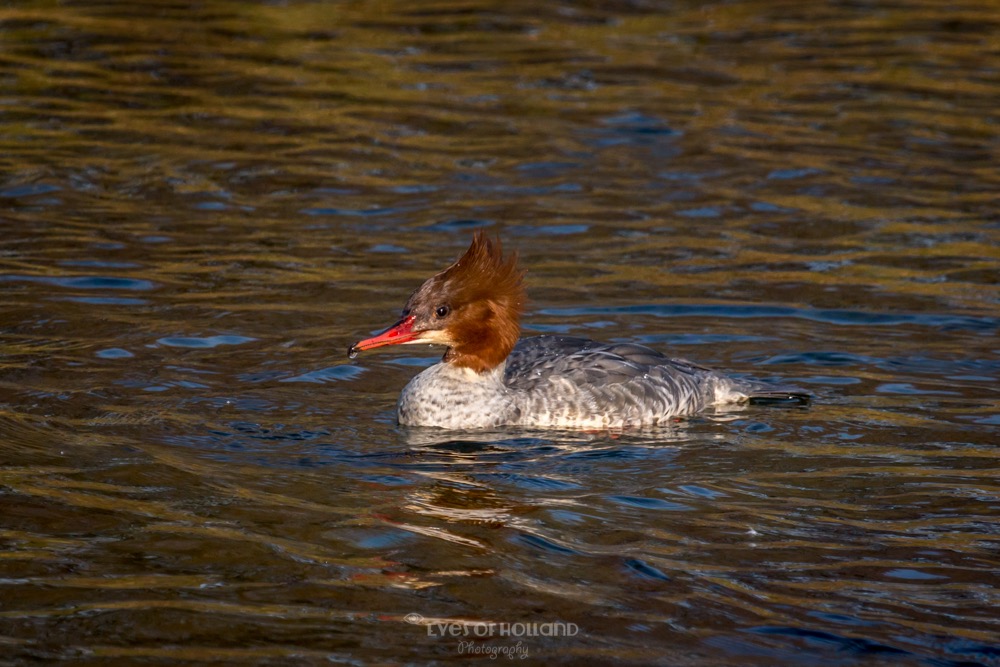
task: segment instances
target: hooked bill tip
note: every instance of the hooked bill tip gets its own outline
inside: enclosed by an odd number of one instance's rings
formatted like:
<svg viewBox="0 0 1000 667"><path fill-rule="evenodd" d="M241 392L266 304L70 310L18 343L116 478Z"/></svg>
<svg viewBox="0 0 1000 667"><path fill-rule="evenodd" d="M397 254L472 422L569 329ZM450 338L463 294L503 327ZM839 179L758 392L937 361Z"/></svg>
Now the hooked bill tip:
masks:
<svg viewBox="0 0 1000 667"><path fill-rule="evenodd" d="M358 355L360 351L356 345L351 345L348 349L347 356L348 354L349 359L355 359Z"/></svg>

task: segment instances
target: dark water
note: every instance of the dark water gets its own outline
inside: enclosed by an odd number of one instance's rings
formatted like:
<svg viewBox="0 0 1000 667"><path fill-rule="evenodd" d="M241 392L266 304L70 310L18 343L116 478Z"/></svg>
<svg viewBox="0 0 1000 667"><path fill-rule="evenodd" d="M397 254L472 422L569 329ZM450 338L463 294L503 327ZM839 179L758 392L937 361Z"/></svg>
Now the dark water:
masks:
<svg viewBox="0 0 1000 667"><path fill-rule="evenodd" d="M641 2L569 3L211 2L20 2L0 11L0 665L48 661L75 664L420 664L527 658L531 663L715 665L1000 665L1000 483L998 479L1000 344L1000 6L991 2ZM764 409L709 415L645 433L427 433L394 426L394 398L436 351L410 347L346 359L346 345L390 323L412 288L461 252L479 226L498 232L529 269L528 329L644 343L730 371L806 385L817 397L808 409Z"/></svg>

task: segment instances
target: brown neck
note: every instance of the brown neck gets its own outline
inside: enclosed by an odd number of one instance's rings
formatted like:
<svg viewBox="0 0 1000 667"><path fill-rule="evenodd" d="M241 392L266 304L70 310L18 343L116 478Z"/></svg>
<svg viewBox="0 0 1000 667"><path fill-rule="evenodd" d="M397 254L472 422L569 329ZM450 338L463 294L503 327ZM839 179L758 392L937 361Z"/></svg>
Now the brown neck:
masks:
<svg viewBox="0 0 1000 667"><path fill-rule="evenodd" d="M516 344L519 337L519 313L517 308L505 304L489 301L472 308L455 327L451 337L458 342L449 348L442 360L458 367L469 368L478 373L489 371L503 363Z"/></svg>

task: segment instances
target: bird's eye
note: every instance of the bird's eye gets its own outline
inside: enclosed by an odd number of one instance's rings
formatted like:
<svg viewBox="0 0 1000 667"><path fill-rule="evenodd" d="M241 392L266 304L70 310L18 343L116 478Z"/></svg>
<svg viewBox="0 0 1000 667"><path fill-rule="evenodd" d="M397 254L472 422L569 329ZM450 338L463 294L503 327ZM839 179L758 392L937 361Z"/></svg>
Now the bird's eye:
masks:
<svg viewBox="0 0 1000 667"><path fill-rule="evenodd" d="M442 318L447 317L450 312L450 307L447 305L440 305L435 311L435 313L438 318Z"/></svg>

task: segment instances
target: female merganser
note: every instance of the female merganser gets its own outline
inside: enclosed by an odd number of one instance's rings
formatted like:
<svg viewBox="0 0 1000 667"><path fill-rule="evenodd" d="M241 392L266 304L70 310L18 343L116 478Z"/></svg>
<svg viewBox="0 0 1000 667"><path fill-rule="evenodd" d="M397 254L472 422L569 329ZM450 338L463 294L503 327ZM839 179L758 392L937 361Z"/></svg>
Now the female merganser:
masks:
<svg viewBox="0 0 1000 667"><path fill-rule="evenodd" d="M727 376L682 359L670 358L641 344L603 343L576 337L543 335L519 340L519 321L525 299L522 272L518 267L516 253L504 258L499 240L494 242L479 230L466 253L451 266L427 280L407 301L400 320L383 332L349 347L351 359L361 351L389 345L427 343L447 346L442 362L425 369L408 383L397 402L399 424L464 429L509 426L576 428L615 428L654 425L713 406L748 402L753 399L805 402L809 396L796 389L779 388Z"/></svg>

